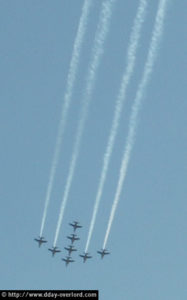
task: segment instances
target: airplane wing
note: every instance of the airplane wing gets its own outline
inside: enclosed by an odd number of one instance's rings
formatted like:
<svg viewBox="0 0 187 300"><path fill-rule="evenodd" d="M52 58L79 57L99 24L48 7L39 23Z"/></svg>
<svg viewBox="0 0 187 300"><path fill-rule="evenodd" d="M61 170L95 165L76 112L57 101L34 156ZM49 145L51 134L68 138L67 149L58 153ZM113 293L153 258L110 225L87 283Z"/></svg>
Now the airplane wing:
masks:
<svg viewBox="0 0 187 300"><path fill-rule="evenodd" d="M69 263L70 262L74 262L74 260L70 259L68 259L62 258L62 260Z"/></svg>

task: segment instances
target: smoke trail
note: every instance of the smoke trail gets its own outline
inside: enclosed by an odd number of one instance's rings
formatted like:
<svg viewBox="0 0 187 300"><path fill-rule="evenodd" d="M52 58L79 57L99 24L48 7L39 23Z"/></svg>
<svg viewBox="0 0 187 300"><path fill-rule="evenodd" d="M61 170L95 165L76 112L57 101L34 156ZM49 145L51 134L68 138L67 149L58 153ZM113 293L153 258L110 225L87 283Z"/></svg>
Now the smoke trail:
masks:
<svg viewBox="0 0 187 300"><path fill-rule="evenodd" d="M102 7L99 19L99 22L96 33L93 50L91 61L88 71L85 94L84 95L82 108L80 120L78 126L74 147L67 180L66 182L65 191L63 197L58 220L56 230L54 241L53 245L56 245L60 229L64 213L65 208L67 201L72 181L76 165L77 160L79 153L80 145L84 127L87 118L88 110L91 98L91 95L93 90L96 77L96 73L100 63L101 57L104 51L103 49L105 40L109 29L109 23L111 18L112 12L112 8L115 0L107 0L102 3Z"/></svg>
<svg viewBox="0 0 187 300"><path fill-rule="evenodd" d="M68 111L70 104L72 96L73 89L76 77L83 41L85 35L87 24L88 17L90 10L92 0L85 0L82 10L82 12L79 23L78 29L74 43L72 56L71 60L67 79L66 92L64 98L64 102L62 108L60 123L59 124L57 138L54 152L52 162L47 190L46 195L43 215L42 219L40 232L40 236L42 236L44 228L47 212L48 207L50 199L56 171L57 166L59 159L60 150L62 141L62 137L64 132L67 119Z"/></svg>
<svg viewBox="0 0 187 300"><path fill-rule="evenodd" d="M109 164L113 149L118 128L120 120L121 113L123 108L124 100L125 102L126 91L127 87L133 73L136 57L136 53L141 32L142 25L144 21L147 4L147 0L140 0L140 2L134 22L131 35L127 53L127 66L124 74L122 80L120 88L115 107L115 111L109 137L108 142L105 153L103 159L103 164L98 187L97 193L90 225L85 250L85 252L88 252L90 241L92 236L97 214L98 209L99 205L102 195L107 173Z"/></svg>
<svg viewBox="0 0 187 300"><path fill-rule="evenodd" d="M150 46L146 63L144 69L143 76L138 88L132 110L130 118L128 135L126 144L119 176L119 179L112 207L105 236L103 245L103 249L105 248L109 235L114 217L115 213L119 200L125 178L129 161L134 143L137 125L137 119L141 104L143 95L151 75L158 50L159 43L163 32L163 26L167 1L168 0L160 0L155 22L154 28L151 40Z"/></svg>

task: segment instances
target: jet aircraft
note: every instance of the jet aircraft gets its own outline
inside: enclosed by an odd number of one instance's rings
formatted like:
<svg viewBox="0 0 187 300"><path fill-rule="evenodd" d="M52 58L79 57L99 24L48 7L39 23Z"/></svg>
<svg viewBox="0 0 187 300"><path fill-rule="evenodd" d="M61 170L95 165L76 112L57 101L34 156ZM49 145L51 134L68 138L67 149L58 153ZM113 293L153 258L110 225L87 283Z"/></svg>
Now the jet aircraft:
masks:
<svg viewBox="0 0 187 300"><path fill-rule="evenodd" d="M71 252L77 251L77 249L75 249L73 245L69 245L71 246L65 247L63 248L66 249L68 251L68 255L71 256Z"/></svg>
<svg viewBox="0 0 187 300"><path fill-rule="evenodd" d="M85 263L87 259L89 259L93 257L91 256L87 253L86 252L82 255L78 255L83 258L83 262Z"/></svg>
<svg viewBox="0 0 187 300"><path fill-rule="evenodd" d="M102 260L104 256L110 254L106 249L101 249L101 251L97 251L97 254L98 252L101 256L101 258Z"/></svg>
<svg viewBox="0 0 187 300"><path fill-rule="evenodd" d="M59 248L55 246L55 248L53 245L52 249L49 248L48 250L52 252L52 256L53 258L55 254L60 252L62 251L56 248Z"/></svg>
<svg viewBox="0 0 187 300"><path fill-rule="evenodd" d="M62 258L63 262L64 260L66 264L66 268L67 267L69 263L74 262L74 260L72 260L70 256L67 256L65 260L65 258Z"/></svg>
<svg viewBox="0 0 187 300"><path fill-rule="evenodd" d="M76 234L71 234L71 236L67 236L68 239L70 239L72 244L75 242L73 241L80 240L80 238L78 238Z"/></svg>
<svg viewBox="0 0 187 300"><path fill-rule="evenodd" d="M73 227L74 232L75 232L77 228L82 228L82 226L78 224L80 223L76 221L72 222L74 223L69 223L69 225Z"/></svg>
<svg viewBox="0 0 187 300"><path fill-rule="evenodd" d="M33 239L38 242L38 246L40 247L43 243L47 243L47 241L43 239L45 238L43 237L38 236L40 237L38 238Z"/></svg>

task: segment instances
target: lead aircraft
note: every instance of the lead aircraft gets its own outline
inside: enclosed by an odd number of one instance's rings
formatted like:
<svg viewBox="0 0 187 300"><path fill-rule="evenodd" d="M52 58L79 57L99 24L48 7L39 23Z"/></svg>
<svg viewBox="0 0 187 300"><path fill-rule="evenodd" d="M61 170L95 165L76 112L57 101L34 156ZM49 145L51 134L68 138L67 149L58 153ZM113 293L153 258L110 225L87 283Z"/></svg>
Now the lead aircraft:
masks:
<svg viewBox="0 0 187 300"><path fill-rule="evenodd" d="M74 262L74 260L72 260L70 256L67 256L65 260L65 258L62 258L63 262L64 260L66 264L67 267L69 263Z"/></svg>

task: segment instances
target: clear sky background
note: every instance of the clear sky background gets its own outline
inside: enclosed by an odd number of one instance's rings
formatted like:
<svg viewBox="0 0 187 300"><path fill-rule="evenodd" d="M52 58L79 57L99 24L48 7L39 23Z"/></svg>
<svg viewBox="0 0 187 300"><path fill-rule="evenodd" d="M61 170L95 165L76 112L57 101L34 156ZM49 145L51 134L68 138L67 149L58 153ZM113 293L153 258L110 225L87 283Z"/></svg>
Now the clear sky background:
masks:
<svg viewBox="0 0 187 300"><path fill-rule="evenodd" d="M1 260L0 275L0 289L99 289L101 300L121 299L136 300L187 300L186 278L187 274L186 202L187 192L187 170L186 151L187 147L186 56L187 51L186 36L186 0L169 1L162 40L152 76L148 86L139 118L136 140L123 190L113 224L107 247L112 254L101 260L96 251L102 247L107 223L116 188L121 160L127 133L129 117L136 90L141 78L153 27L158 1L150 1L139 47L135 72L128 90L127 99L124 109L92 240L89 251L93 255L93 259L84 264L78 255L84 250L101 169L102 160L112 120L116 96L119 88L126 61L126 53L130 34L139 0L130 1L118 0L114 8L110 31L106 42L104 55L99 70L81 146L78 162L58 242L58 246L62 249L62 253L53 259L47 249L53 242L62 197L72 151L88 65L102 0L95 0L91 12L69 115L53 191L43 234L49 243L39 248L33 239L39 235L46 191L61 109L72 50L83 2L82 0L35 0L31 1L19 0L0 0L0 135L1 139L0 156L0 196L1 200L0 219ZM77 261L66 268L61 260L66 254L62 248L68 244L66 235L72 232L68 222L78 219L84 227L79 231L81 240L77 242L78 252L72 257Z"/></svg>

